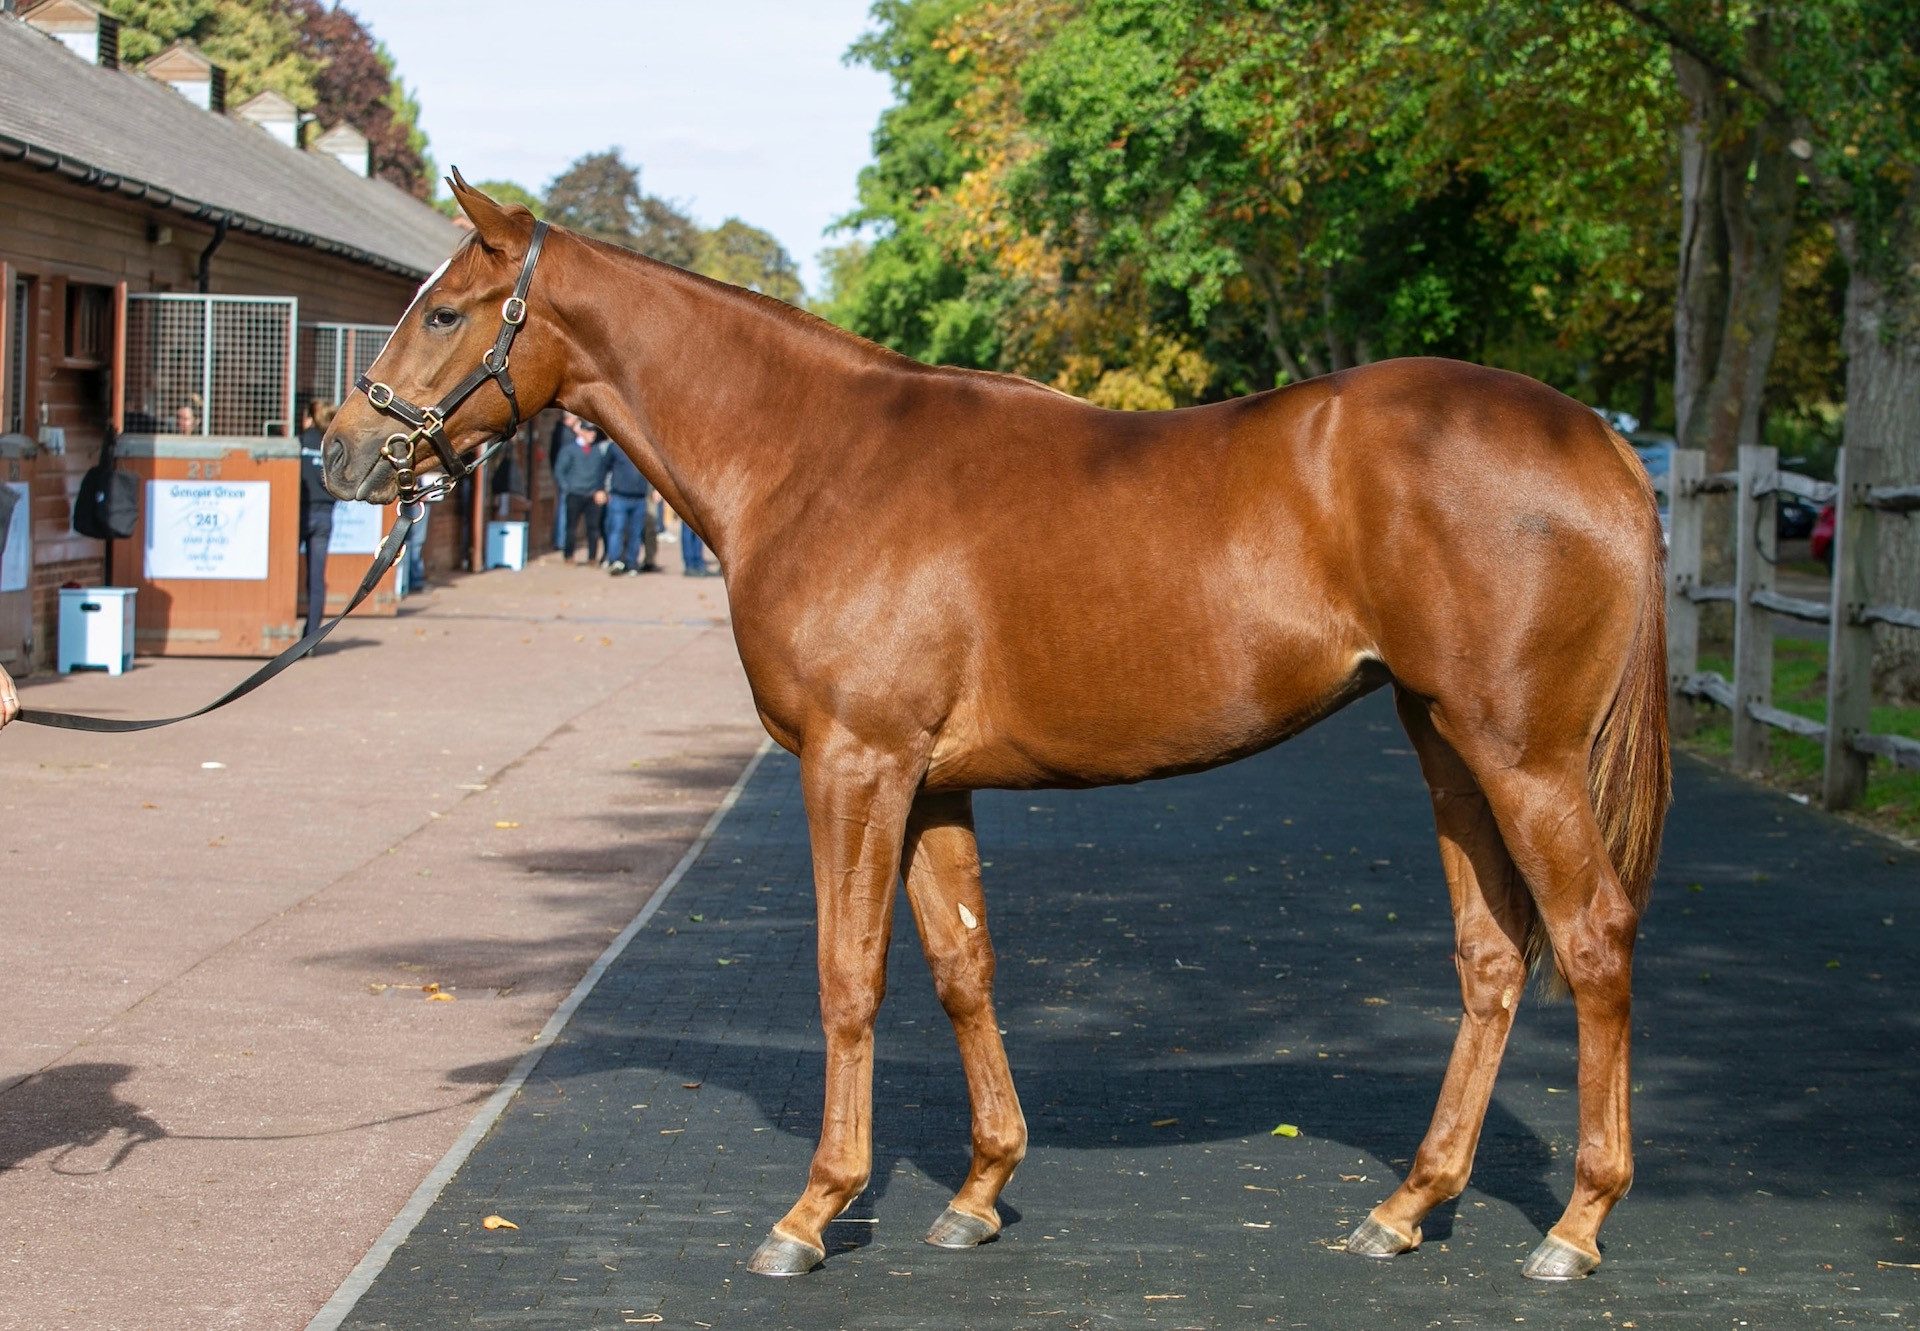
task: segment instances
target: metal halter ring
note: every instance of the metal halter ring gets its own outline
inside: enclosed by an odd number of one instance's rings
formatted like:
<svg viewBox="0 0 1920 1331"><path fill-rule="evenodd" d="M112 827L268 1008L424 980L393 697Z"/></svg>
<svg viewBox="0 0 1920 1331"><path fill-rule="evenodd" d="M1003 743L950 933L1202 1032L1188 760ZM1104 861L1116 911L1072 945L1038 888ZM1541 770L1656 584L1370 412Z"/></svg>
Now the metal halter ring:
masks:
<svg viewBox="0 0 1920 1331"><path fill-rule="evenodd" d="M380 382L370 384L366 391L369 402L377 409L384 410L390 406L394 399L394 393L390 386Z"/></svg>
<svg viewBox="0 0 1920 1331"><path fill-rule="evenodd" d="M508 361L505 355L499 354L496 347L489 347L483 355L482 363L488 372L496 376L506 371Z"/></svg>
<svg viewBox="0 0 1920 1331"><path fill-rule="evenodd" d="M518 296L510 296L504 302L502 308L502 320L509 325L517 326L523 323L526 317L527 307L525 299Z"/></svg>
<svg viewBox="0 0 1920 1331"><path fill-rule="evenodd" d="M381 449L381 456L396 468L403 468L408 466L413 455L415 443L413 434L395 433L387 438Z"/></svg>

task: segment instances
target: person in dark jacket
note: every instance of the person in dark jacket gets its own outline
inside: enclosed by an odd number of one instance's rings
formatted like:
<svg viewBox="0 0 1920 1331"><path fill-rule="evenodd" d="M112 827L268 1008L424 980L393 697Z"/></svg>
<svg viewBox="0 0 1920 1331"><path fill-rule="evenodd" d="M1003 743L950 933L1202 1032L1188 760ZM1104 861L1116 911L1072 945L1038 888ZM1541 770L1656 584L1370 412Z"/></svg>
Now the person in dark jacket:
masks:
<svg viewBox="0 0 1920 1331"><path fill-rule="evenodd" d="M656 560L658 532L653 525L649 502L650 487L645 477L623 449L610 441L608 495L606 507L609 572L614 575L658 572Z"/></svg>
<svg viewBox="0 0 1920 1331"><path fill-rule="evenodd" d="M560 453L567 447L577 443L581 420L572 412L563 410L553 426L548 443L549 473L554 476ZM562 493L556 483L553 523L553 548L560 549L565 538L566 522L566 506Z"/></svg>
<svg viewBox="0 0 1920 1331"><path fill-rule="evenodd" d="M554 459L554 475L561 502L564 506L563 550L566 560L573 563L579 529L584 528L588 563L599 563L601 536L601 508L606 503L610 449L604 447L598 428L583 422L574 442L560 449Z"/></svg>
<svg viewBox="0 0 1920 1331"><path fill-rule="evenodd" d="M321 443L335 412L333 405L322 401L308 403L303 417L300 435L301 513L300 533L307 560L307 603L306 632L311 635L324 621L326 606L326 566L334 513L334 499L326 490L323 477Z"/></svg>

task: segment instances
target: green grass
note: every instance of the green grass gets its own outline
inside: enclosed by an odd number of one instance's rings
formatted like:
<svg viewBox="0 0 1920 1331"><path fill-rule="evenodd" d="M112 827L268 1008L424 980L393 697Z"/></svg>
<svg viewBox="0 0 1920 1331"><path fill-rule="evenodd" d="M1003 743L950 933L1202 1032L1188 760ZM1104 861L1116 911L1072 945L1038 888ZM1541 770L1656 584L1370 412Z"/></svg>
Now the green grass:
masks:
<svg viewBox="0 0 1920 1331"><path fill-rule="evenodd" d="M1827 646L1825 642L1777 638L1774 653L1773 703L1780 709L1824 722ZM1871 760L1866 793L1855 811L1905 837L1920 837L1920 773L1901 771L1882 758ZM1819 742L1773 730L1766 778L1786 788L1818 798L1822 779L1822 751ZM1727 712L1716 706L1700 705L1700 725L1687 744L1696 751L1721 758L1731 755L1731 721ZM1920 738L1920 707L1873 706L1869 726L1871 732ZM1702 653L1699 667L1731 678L1731 660L1728 656Z"/></svg>

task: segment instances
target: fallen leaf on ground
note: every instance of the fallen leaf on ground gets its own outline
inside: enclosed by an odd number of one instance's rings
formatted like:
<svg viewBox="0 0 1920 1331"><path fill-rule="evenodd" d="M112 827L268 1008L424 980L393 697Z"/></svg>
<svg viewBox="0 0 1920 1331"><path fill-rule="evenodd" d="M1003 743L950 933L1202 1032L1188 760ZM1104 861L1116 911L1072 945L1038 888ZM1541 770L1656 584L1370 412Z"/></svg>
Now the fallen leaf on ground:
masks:
<svg viewBox="0 0 1920 1331"><path fill-rule="evenodd" d="M514 829L519 827L520 823L516 821L504 820L498 820L493 825L498 829Z"/></svg>
<svg viewBox="0 0 1920 1331"><path fill-rule="evenodd" d="M699 1089L703 1083L699 1081L682 1083L683 1089Z"/></svg>
<svg viewBox="0 0 1920 1331"><path fill-rule="evenodd" d="M1168 1127L1177 1124L1180 1120L1176 1117L1171 1117L1152 1121L1151 1126L1156 1129Z"/></svg>
<svg viewBox="0 0 1920 1331"><path fill-rule="evenodd" d="M484 1218L482 1222L483 1228L490 1231L503 1229L518 1230L520 1226L496 1214L490 1214Z"/></svg>
<svg viewBox="0 0 1920 1331"><path fill-rule="evenodd" d="M1299 1128L1295 1125L1287 1123L1281 1123L1271 1131L1270 1135L1292 1138L1299 1136Z"/></svg>
<svg viewBox="0 0 1920 1331"><path fill-rule="evenodd" d="M434 992L426 995L427 1001L444 1002L448 1002L455 1001L455 995L445 992Z"/></svg>

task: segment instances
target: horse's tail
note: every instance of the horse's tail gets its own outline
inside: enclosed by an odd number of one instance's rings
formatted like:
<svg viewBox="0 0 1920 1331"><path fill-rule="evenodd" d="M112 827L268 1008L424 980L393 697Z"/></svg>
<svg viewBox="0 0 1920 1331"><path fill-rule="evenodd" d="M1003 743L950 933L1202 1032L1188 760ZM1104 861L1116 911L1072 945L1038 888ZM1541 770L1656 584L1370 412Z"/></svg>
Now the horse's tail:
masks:
<svg viewBox="0 0 1920 1331"><path fill-rule="evenodd" d="M1651 548L1636 635L1616 693L1591 751L1588 782L1593 808L1619 882L1638 915L1649 899L1671 793L1666 665L1665 548L1647 484ZM1569 992L1554 966L1544 927L1536 914L1527 939L1527 961L1542 974L1541 989L1551 997ZM1616 441L1644 480L1644 470L1623 442Z"/></svg>

